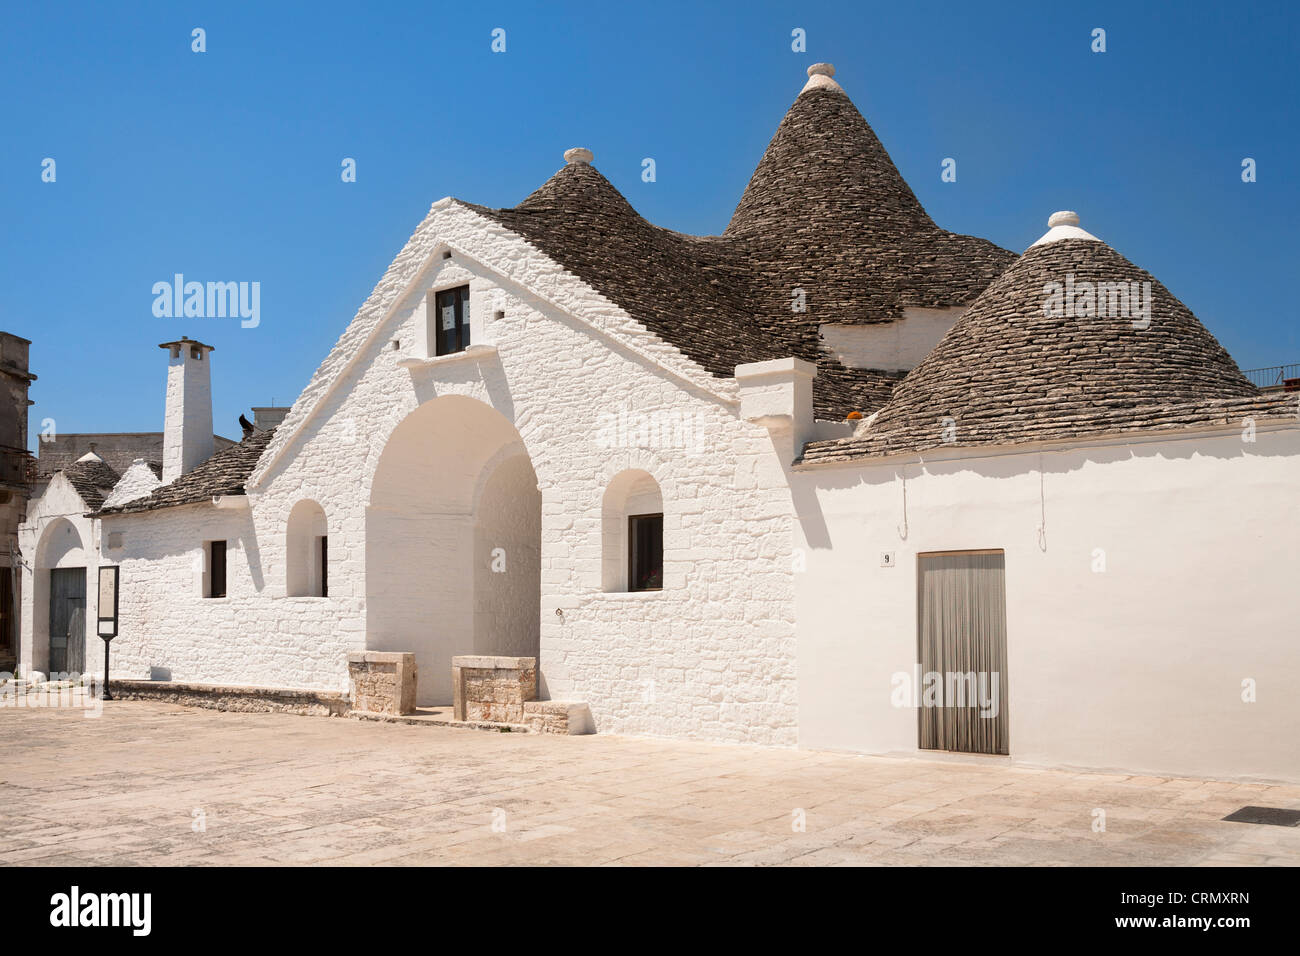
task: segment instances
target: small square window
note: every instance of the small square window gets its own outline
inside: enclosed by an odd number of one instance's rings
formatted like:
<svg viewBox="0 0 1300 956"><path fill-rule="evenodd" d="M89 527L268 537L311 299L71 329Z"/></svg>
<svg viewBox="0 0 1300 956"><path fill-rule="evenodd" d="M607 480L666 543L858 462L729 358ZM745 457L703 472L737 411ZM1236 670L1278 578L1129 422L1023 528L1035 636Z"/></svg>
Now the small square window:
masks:
<svg viewBox="0 0 1300 956"><path fill-rule="evenodd" d="M463 351L469 346L471 329L468 285L453 289L430 293L427 300L429 337L435 344L434 355L438 356L452 354Z"/></svg>
<svg viewBox="0 0 1300 956"><path fill-rule="evenodd" d="M661 590L663 580L663 514L654 514L629 516L629 591Z"/></svg>

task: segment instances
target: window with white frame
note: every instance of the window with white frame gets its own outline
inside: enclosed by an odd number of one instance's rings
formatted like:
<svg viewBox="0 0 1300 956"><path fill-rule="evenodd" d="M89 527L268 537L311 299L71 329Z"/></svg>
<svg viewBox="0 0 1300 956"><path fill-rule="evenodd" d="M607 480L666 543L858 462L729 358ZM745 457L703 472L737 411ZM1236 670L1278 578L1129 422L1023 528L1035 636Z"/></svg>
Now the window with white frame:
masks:
<svg viewBox="0 0 1300 956"><path fill-rule="evenodd" d="M658 484L649 473L637 468L619 473L610 481L602 500L602 589L608 592L656 591L663 588L663 540L664 512L662 495Z"/></svg>

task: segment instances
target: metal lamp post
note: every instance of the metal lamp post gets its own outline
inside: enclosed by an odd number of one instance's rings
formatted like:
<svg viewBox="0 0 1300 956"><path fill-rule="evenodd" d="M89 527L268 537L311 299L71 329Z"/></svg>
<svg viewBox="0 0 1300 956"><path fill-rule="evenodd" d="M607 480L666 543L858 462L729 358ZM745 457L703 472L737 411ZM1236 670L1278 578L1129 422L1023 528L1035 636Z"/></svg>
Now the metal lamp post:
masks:
<svg viewBox="0 0 1300 956"><path fill-rule="evenodd" d="M113 700L109 687L110 642L118 634L118 602L119 566L99 568L98 617L97 633L104 640L104 666L102 700ZM111 615L105 613L111 609Z"/></svg>

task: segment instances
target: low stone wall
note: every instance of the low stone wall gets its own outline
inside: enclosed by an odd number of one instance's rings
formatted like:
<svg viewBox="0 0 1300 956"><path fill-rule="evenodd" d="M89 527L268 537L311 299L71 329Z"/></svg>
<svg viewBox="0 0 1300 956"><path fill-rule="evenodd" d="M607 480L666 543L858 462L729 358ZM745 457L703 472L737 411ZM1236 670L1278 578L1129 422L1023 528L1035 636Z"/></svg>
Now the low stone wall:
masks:
<svg viewBox="0 0 1300 956"><path fill-rule="evenodd" d="M570 735L578 735L594 733L594 722L587 705L583 703L551 700L525 702L523 709L523 722L530 732L535 733Z"/></svg>
<svg viewBox="0 0 1300 956"><path fill-rule="evenodd" d="M457 656L452 658L453 680L453 711L456 721L486 721L511 724L523 724L524 704L536 698L536 659L531 657L473 656Z"/></svg>
<svg viewBox="0 0 1300 956"><path fill-rule="evenodd" d="M167 681L109 680L110 692L115 699L164 701L180 705L234 712L255 713L279 712L313 716L346 716L351 708L351 702L346 694L319 691L228 685L193 684Z"/></svg>
<svg viewBox="0 0 1300 956"><path fill-rule="evenodd" d="M570 735L595 733L594 722L585 702L533 700L536 695L536 658L485 657L473 656L452 658L455 695L452 715L438 717L430 713L415 713L416 670L413 653L366 652L349 656L349 672L352 677L355 696L334 692L233 685L216 685L166 681L112 680L109 687L115 699L162 701L184 706L248 713L288 713L313 716L347 716L494 730Z"/></svg>
<svg viewBox="0 0 1300 956"><path fill-rule="evenodd" d="M353 706L356 711L376 714L401 715L412 714L415 710L417 670L414 653L367 651L348 655L348 670L353 689Z"/></svg>

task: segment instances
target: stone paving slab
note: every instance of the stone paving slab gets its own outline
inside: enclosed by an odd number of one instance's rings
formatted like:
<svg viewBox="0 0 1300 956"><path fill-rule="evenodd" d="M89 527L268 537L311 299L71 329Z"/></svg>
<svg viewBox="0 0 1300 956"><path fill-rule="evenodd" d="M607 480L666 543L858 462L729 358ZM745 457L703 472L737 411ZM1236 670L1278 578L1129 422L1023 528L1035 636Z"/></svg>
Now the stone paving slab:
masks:
<svg viewBox="0 0 1300 956"><path fill-rule="evenodd" d="M79 709L0 709L0 865L484 865L1300 865L1300 829L1221 822L1220 818L1247 804L1300 808L1300 787L1031 769L1009 765L760 749L625 737L506 734L283 714L225 713L150 701L115 701L90 720ZM1092 831L1096 809L1105 810L1106 832Z"/></svg>

